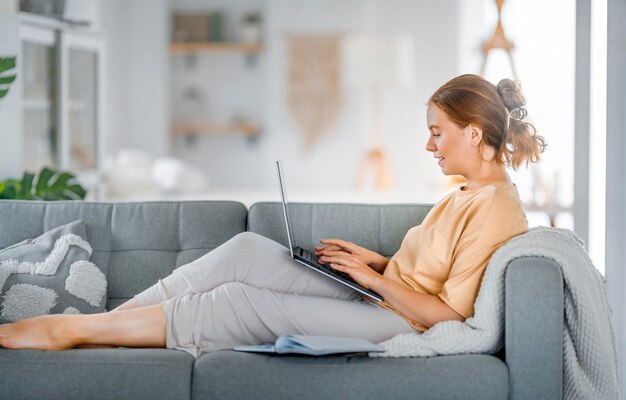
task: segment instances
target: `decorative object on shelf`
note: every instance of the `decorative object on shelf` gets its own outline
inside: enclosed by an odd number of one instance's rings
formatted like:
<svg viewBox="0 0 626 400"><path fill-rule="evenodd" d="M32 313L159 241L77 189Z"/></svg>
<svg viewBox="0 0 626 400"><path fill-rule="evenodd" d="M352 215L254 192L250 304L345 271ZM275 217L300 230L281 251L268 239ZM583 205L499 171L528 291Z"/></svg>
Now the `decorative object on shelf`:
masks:
<svg viewBox="0 0 626 400"><path fill-rule="evenodd" d="M20 0L19 5L20 11L25 12L37 14L55 18L62 19L64 13L66 0Z"/></svg>
<svg viewBox="0 0 626 400"><path fill-rule="evenodd" d="M210 20L209 41L216 42L220 42L225 40L223 28L223 20L224 20L222 12L214 12L210 14Z"/></svg>
<svg viewBox="0 0 626 400"><path fill-rule="evenodd" d="M172 18L172 42L205 42L210 40L210 14L174 14Z"/></svg>
<svg viewBox="0 0 626 400"><path fill-rule="evenodd" d="M221 12L211 12L213 13L174 14L172 24L172 41L176 43L187 42L220 42L224 40L223 27L223 17Z"/></svg>
<svg viewBox="0 0 626 400"><path fill-rule="evenodd" d="M16 65L16 56L10 57L0 57L0 99L6 96L9 92L10 86L16 79L16 74L11 70L14 70Z"/></svg>
<svg viewBox="0 0 626 400"><path fill-rule="evenodd" d="M45 167L36 175L26 171L23 175L22 179L7 179L0 182L0 199L39 200L51 201L60 200L81 200L85 198L86 194L86 190L77 182L76 177L72 174L67 172L57 171Z"/></svg>
<svg viewBox="0 0 626 400"><path fill-rule="evenodd" d="M304 135L304 145L308 150L316 141L330 132L338 120L342 107L342 93L340 89L340 51L341 35L292 35L287 37L288 57L288 108L297 125Z"/></svg>
<svg viewBox="0 0 626 400"><path fill-rule="evenodd" d="M261 15L257 12L251 12L243 16L240 25L240 38L241 42L246 43L261 43Z"/></svg>
<svg viewBox="0 0 626 400"><path fill-rule="evenodd" d="M414 61L413 44L410 38L405 36L375 36L355 35L345 38L342 44L342 72L343 80L348 87L364 88L369 93L370 113L369 111L372 142L370 149L364 154L358 170L355 185L357 189L362 187L366 176L371 167L374 172L374 189L379 190L388 190L392 188L392 181L386 154L383 148L383 132L382 128L383 112L383 89L392 87L407 86L413 83L415 65Z"/></svg>
<svg viewBox="0 0 626 400"><path fill-rule="evenodd" d="M490 52L495 49L501 49L506 52L510 61L513 78L516 79L517 75L512 53L514 46L514 44L507 39L504 33L501 16L502 16L502 10L505 0L495 0L498 11L498 22L495 30L490 40L484 43L482 47L483 56L482 67L481 65L480 75L484 77L488 57Z"/></svg>

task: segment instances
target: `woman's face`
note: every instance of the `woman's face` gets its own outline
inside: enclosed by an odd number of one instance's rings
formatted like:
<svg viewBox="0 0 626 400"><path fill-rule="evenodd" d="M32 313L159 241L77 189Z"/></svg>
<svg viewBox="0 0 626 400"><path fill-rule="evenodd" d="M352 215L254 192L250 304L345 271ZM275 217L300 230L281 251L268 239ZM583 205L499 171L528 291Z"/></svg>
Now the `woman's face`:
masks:
<svg viewBox="0 0 626 400"><path fill-rule="evenodd" d="M460 128L448 118L448 116L437 106L433 104L429 104L427 112L427 124L429 129L430 135L426 145L426 150L433 153L434 157L438 159L438 163L445 175L462 175L467 177L468 172L470 172L477 153L477 148L472 145L471 134L471 127Z"/></svg>

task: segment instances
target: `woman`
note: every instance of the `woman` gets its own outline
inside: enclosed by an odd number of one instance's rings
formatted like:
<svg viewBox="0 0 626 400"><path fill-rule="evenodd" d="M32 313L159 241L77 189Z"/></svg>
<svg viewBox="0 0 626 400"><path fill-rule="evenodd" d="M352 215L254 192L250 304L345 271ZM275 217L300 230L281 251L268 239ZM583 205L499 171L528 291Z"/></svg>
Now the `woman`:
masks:
<svg viewBox="0 0 626 400"><path fill-rule="evenodd" d="M445 175L461 175L467 183L434 206L420 225L408 231L399 250L390 260L355 244L337 239L324 239L316 250L322 262L350 275L354 280L385 297L383 304L370 301L348 288L293 262L284 246L249 231L239 235L202 257L175 270L172 274L111 312L91 315L52 315L32 318L0 327L0 346L8 348L62 349L76 347L126 346L131 347L165 347L185 350L196 356L205 352L270 341L285 333L318 335L359 336L377 342L405 332L424 331L440 321L465 319L471 316L483 273L493 252L511 238L528 230L527 221L516 189L505 170L506 165L516 169L523 163L536 162L545 148L544 140L526 120L525 102L518 83L504 78L496 87L479 76L463 75L449 81L435 92L428 102L427 121L430 134L425 149L433 154Z"/></svg>

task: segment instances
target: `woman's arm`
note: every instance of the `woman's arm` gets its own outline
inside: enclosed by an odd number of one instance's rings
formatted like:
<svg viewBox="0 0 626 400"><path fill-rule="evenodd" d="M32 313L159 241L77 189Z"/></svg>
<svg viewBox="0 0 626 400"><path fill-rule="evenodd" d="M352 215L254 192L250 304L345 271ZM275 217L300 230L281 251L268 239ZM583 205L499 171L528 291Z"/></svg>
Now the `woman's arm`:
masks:
<svg viewBox="0 0 626 400"><path fill-rule="evenodd" d="M466 319L462 315L458 313L437 296L421 293L411 289L381 275L380 278L374 281L370 288L382 296L386 302L408 318L428 328L441 321L452 320L464 321Z"/></svg>
<svg viewBox="0 0 626 400"><path fill-rule="evenodd" d="M319 259L323 262L329 263L332 268L347 273L359 284L380 294L388 304L408 318L428 328L441 321L452 320L465 321L464 317L455 311L437 296L419 293L388 278L375 271L357 256L341 251L329 251Z"/></svg>

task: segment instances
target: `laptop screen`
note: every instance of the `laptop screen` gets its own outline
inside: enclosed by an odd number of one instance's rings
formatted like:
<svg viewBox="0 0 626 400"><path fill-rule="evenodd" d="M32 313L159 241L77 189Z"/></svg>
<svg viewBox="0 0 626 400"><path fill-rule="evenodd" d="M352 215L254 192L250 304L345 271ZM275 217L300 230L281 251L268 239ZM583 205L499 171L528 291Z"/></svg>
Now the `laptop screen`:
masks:
<svg viewBox="0 0 626 400"><path fill-rule="evenodd" d="M290 250L292 258L294 257L293 248L295 247L295 243L292 239L292 232L290 226L290 222L288 213L287 208L287 202L284 177L282 170L282 164L280 160L277 160L276 163L279 183L284 217L286 225L287 235Z"/></svg>

